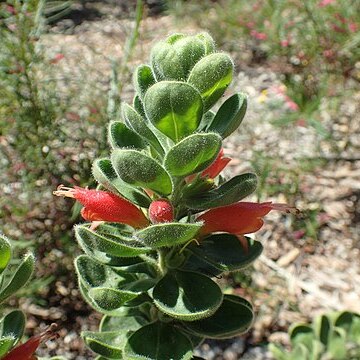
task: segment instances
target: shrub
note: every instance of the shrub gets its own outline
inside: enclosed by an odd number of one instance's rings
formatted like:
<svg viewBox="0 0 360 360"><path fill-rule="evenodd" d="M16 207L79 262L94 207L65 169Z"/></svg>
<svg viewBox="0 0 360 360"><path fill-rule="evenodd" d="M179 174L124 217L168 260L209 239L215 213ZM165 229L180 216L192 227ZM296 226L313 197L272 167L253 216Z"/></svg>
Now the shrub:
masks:
<svg viewBox="0 0 360 360"><path fill-rule="evenodd" d="M83 218L91 223L77 225L75 229L76 239L85 253L75 260L80 289L87 302L104 315L98 332L84 332L83 337L88 346L102 358L119 359L191 359L194 348L206 338L224 339L245 332L251 325L254 316L251 304L241 297L223 294L220 288L212 278L225 272L241 270L255 260L262 251L261 243L244 236L261 228L264 216L273 209L287 211L292 209L283 204L240 202L256 189L257 177L250 173L238 175L227 181L219 174L229 161L222 149L222 141L239 127L246 113L247 97L241 93L234 94L224 101L216 113L210 110L222 97L233 76L233 62L227 54L216 51L212 38L206 32L193 36L174 34L154 46L150 58L150 65L140 65L134 72L135 97L132 105L122 104L122 120L109 123L109 142L112 148L111 157L96 160L93 165L93 174L99 185L97 189L59 187L55 195L73 198L83 205L81 212Z"/></svg>

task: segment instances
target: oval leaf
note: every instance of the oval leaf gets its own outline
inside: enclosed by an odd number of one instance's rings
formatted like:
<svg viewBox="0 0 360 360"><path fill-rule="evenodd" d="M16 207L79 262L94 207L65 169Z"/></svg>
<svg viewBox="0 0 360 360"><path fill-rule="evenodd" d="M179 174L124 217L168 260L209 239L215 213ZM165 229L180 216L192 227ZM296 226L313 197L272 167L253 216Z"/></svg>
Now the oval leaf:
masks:
<svg viewBox="0 0 360 360"><path fill-rule="evenodd" d="M196 271L201 271L196 266L197 263L194 258L198 258L202 260L217 269L223 271L237 271L247 267L261 255L263 248L262 244L259 242L249 238L245 238L247 242L246 248L245 249L237 237L231 234L214 234L202 241L200 245L194 246L190 246L186 249L193 254L184 265L185 269Z"/></svg>
<svg viewBox="0 0 360 360"><path fill-rule="evenodd" d="M155 127L171 139L176 142L193 133L198 127L203 115L203 105L201 97L197 91L193 87L188 84L180 82L175 82L163 81L154 85L147 91L144 102L146 115Z"/></svg>
<svg viewBox="0 0 360 360"><path fill-rule="evenodd" d="M166 274L157 284L153 290L153 297L155 305L163 312L174 318L187 321L192 321L211 316L215 312L222 302L223 296L221 290L217 284L209 278L203 275L192 272L174 271Z"/></svg>
<svg viewBox="0 0 360 360"><path fill-rule="evenodd" d="M103 235L91 230L85 225L79 225L75 227L75 233L76 237L81 247L84 244L86 248L90 247L102 252L111 256L120 257L134 257L140 254L143 254L147 252L152 249L145 247L139 242L128 236L122 236L118 234L108 235Z"/></svg>
<svg viewBox="0 0 360 360"><path fill-rule="evenodd" d="M253 320L253 313L251 304L243 298L232 295L225 295L222 304L216 312L210 317L197 321L183 323L184 327L192 333L209 338L223 339L233 337L247 331L251 325Z"/></svg>
<svg viewBox="0 0 360 360"><path fill-rule="evenodd" d="M4 271L8 264L11 258L11 249L10 244L8 240L4 235L0 234L0 274Z"/></svg>
<svg viewBox="0 0 360 360"><path fill-rule="evenodd" d="M126 343L127 337L125 332L115 331L97 332L85 331L81 333L86 344L92 351L109 359L122 359L122 350Z"/></svg>
<svg viewBox="0 0 360 360"><path fill-rule="evenodd" d="M119 308L129 301L137 297L140 294L130 291L124 290L120 290L109 287L100 287L94 288L89 289L89 295L100 308L104 310L109 311L115 310Z"/></svg>
<svg viewBox="0 0 360 360"><path fill-rule="evenodd" d="M109 129L108 135L109 143L113 149L120 148L129 148L142 149L146 148L146 145L142 138L135 132L127 127L125 124L119 121L114 121L109 124L108 130Z"/></svg>
<svg viewBox="0 0 360 360"><path fill-rule="evenodd" d="M194 134L189 136L181 141L173 147L170 150L167 154L164 161L164 165L171 175L176 176L185 176L204 170L216 159L221 147L221 137L213 133L207 133L205 134Z"/></svg>
<svg viewBox="0 0 360 360"><path fill-rule="evenodd" d="M247 107L247 97L244 93L235 94L226 100L221 106L217 112L214 118L208 127L206 131L213 131L219 133L223 139L227 137L231 134L238 128L242 121L245 115Z"/></svg>
<svg viewBox="0 0 360 360"><path fill-rule="evenodd" d="M134 86L141 99L143 99L148 88L152 86L156 81L154 77L151 68L147 65L143 64L139 66L138 66L135 71L133 76L133 80Z"/></svg>
<svg viewBox="0 0 360 360"><path fill-rule="evenodd" d="M221 53L214 53L203 58L195 65L190 74L188 79L188 83L194 86L200 93L204 103L204 112L210 109L217 101L221 97L232 80L234 67L232 60L227 54Z"/></svg>
<svg viewBox="0 0 360 360"><path fill-rule="evenodd" d="M205 37L201 38L197 36L185 36L182 34L175 34L170 36L167 40L160 42L153 47L151 54L151 65L158 81L167 80L186 80L187 77L190 71L199 60L210 50L211 45L209 39Z"/></svg>
<svg viewBox="0 0 360 360"><path fill-rule="evenodd" d="M13 276L5 287L0 293L0 303L2 302L12 295L22 287L26 284L32 275L34 269L35 261L34 256L29 252L23 259L20 264L15 271Z"/></svg>
<svg viewBox="0 0 360 360"><path fill-rule="evenodd" d="M257 186L257 175L250 173L239 175L234 177L217 188L200 194L200 195L182 199L184 203L188 208L196 210L202 210L224 206L238 202L255 191Z"/></svg>
<svg viewBox="0 0 360 360"><path fill-rule="evenodd" d="M143 207L149 207L151 200L146 194L146 193L139 189L137 189L131 186L118 177L111 163L111 159L99 159L94 161L92 169L93 175L96 181L103 186L108 190L116 194L120 195L134 204Z"/></svg>
<svg viewBox="0 0 360 360"><path fill-rule="evenodd" d="M124 351L126 359L153 360L190 360L192 356L192 344L188 337L183 334L172 325L167 324L165 323L157 322L144 326L131 335L126 344Z"/></svg>
<svg viewBox="0 0 360 360"><path fill-rule="evenodd" d="M164 154L163 148L158 139L147 123L141 115L134 109L126 103L122 105L122 115L127 125L135 131L139 135L143 137L160 155ZM141 105L142 105L141 101L139 100Z"/></svg>
<svg viewBox="0 0 360 360"><path fill-rule="evenodd" d="M162 166L156 161L150 157L142 153L135 150L126 150L116 149L112 154L111 158L112 164L117 173L122 180L132 185L150 189L163 195L169 195L172 191L172 184L170 176Z"/></svg>
<svg viewBox="0 0 360 360"><path fill-rule="evenodd" d="M135 233L134 236L136 239L142 242L147 246L152 248L169 247L182 244L187 242L194 238L197 233L201 227L203 223L194 223L190 224L178 223L164 223L150 226L146 228Z"/></svg>
<svg viewBox="0 0 360 360"><path fill-rule="evenodd" d="M14 340L13 347L21 339L24 333L26 319L24 313L20 310L13 310L2 318L0 322L0 337L9 337L13 336Z"/></svg>

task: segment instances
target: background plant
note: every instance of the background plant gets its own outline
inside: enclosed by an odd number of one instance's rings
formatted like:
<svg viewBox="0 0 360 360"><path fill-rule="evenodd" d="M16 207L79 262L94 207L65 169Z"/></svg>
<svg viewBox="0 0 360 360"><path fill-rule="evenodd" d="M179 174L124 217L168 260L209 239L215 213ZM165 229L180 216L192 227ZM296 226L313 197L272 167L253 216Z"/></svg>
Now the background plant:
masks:
<svg viewBox="0 0 360 360"><path fill-rule="evenodd" d="M358 359L360 355L360 315L358 314L345 311L323 315L315 318L312 324L295 324L289 329L289 333L292 349L290 352L279 346L271 343L269 347L276 360L301 360L312 359L316 360L325 359L333 360L350 359Z"/></svg>
<svg viewBox="0 0 360 360"><path fill-rule="evenodd" d="M35 258L29 251L22 259L17 261L12 258L12 251L10 243L7 238L0 234L0 296L1 314L3 315L0 319L0 359L11 360L25 359L30 359L41 342L45 341L53 337L54 333L49 330L38 336L29 339L26 344L18 345L24 334L26 322L26 315L20 310L14 310L8 311L3 316L5 304L7 300L22 288L27 285L33 273L35 265ZM50 360L64 360L59 357L54 357Z"/></svg>

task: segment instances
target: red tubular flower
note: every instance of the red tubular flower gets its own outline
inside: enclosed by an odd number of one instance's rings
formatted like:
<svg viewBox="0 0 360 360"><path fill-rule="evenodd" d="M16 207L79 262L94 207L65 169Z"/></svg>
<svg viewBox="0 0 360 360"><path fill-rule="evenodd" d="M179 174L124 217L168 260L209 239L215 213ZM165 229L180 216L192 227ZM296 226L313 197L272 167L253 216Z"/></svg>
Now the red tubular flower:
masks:
<svg viewBox="0 0 360 360"><path fill-rule="evenodd" d="M74 198L81 203L84 207L81 212L81 214L85 220L92 221L98 221L117 222L127 224L135 228L139 228L146 227L149 222L141 210L127 200L109 192L97 190L93 190L78 187L72 188L68 188L60 185L54 195Z"/></svg>
<svg viewBox="0 0 360 360"><path fill-rule="evenodd" d="M249 234L258 231L263 226L264 222L262 218L272 210L277 210L289 212L296 209L285 204L273 204L270 202L260 203L240 202L232 205L212 209L199 216L196 220L204 221L204 225L202 228L201 233L203 236L215 232L226 232L238 235Z"/></svg>
<svg viewBox="0 0 360 360"><path fill-rule="evenodd" d="M7 354L2 360L35 360L34 354L37 349L41 343L46 341L57 337L58 335L54 332L55 324L52 324L48 330L37 336L32 337L26 342L16 347Z"/></svg>
<svg viewBox="0 0 360 360"><path fill-rule="evenodd" d="M217 157L213 163L201 173L202 178L203 177L207 177L213 179L219 175L220 173L227 165L232 159L227 157L224 157L224 151L222 147Z"/></svg>
<svg viewBox="0 0 360 360"><path fill-rule="evenodd" d="M151 203L149 209L149 217L152 223L159 223L170 222L174 220L174 216L172 204L167 200L165 199L159 199L161 200L156 200Z"/></svg>

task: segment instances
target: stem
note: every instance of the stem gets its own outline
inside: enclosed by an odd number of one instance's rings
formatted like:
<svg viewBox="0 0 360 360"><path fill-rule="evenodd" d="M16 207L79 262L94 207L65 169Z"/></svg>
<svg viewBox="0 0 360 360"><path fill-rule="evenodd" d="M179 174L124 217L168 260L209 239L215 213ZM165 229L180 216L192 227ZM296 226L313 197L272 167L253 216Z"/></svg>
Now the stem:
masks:
<svg viewBox="0 0 360 360"><path fill-rule="evenodd" d="M166 265L165 258L167 254L167 253L166 249L159 249L158 252L158 266L163 276L164 275L165 275L167 271L167 267Z"/></svg>
<svg viewBox="0 0 360 360"><path fill-rule="evenodd" d="M157 275L158 274L162 273L162 271L160 267L158 262L153 258L150 256L143 254L142 254L138 256L147 263L151 265L156 271Z"/></svg>

